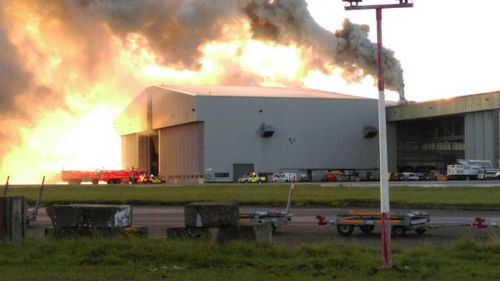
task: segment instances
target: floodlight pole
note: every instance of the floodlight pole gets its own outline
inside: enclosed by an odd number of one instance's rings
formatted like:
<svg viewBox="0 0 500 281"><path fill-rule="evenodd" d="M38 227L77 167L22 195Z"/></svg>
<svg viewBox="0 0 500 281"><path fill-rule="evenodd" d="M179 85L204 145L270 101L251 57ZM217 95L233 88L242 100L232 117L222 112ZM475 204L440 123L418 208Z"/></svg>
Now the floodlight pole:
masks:
<svg viewBox="0 0 500 281"><path fill-rule="evenodd" d="M365 5L360 7L359 1L342 0L350 3L345 6L345 11L354 10L376 9L377 33L377 64L378 86L379 95L378 104L379 142L379 151L380 165L379 169L380 185L381 228L382 268L391 268L392 264L391 253L390 238L390 208L389 199L388 176L387 144L386 121L385 99L384 86L384 77L382 51L382 9L391 8L406 8L413 7L413 3L404 0L400 0L398 4Z"/></svg>

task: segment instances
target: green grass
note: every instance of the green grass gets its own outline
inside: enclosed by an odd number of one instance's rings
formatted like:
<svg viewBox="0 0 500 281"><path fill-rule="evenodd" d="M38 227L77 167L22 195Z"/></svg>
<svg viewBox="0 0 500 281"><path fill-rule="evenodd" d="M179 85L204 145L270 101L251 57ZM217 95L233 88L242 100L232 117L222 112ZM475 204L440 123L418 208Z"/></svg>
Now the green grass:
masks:
<svg viewBox="0 0 500 281"><path fill-rule="evenodd" d="M237 202L243 205L258 205L285 206L289 190L289 185L263 185L207 185L185 186L109 186L105 185L93 186L88 185L76 186L47 186L44 192L42 201L42 205L77 203L96 203L146 205L181 205L192 202L209 201L224 201ZM391 187L390 192L391 207L411 207L440 208L453 206L457 208L500 208L500 188L448 187L444 188L400 187ZM293 206L376 207L379 203L379 187L322 187L318 185L297 185L295 190ZM36 187L9 188L9 196L26 196L30 204L33 204L37 191Z"/></svg>
<svg viewBox="0 0 500 281"><path fill-rule="evenodd" d="M45 240L27 241L21 244L9 243L0 244L0 280L185 280L454 280L497 280L500 275L500 242L498 238L483 242L468 240L462 240L450 246L442 246L426 245L413 248L393 250L393 270L381 270L380 253L378 248L351 243L344 244L332 243L289 249L282 245L271 245L237 242L219 246L200 241L181 241L161 239L133 239L117 238L105 240L67 240L49 241Z"/></svg>

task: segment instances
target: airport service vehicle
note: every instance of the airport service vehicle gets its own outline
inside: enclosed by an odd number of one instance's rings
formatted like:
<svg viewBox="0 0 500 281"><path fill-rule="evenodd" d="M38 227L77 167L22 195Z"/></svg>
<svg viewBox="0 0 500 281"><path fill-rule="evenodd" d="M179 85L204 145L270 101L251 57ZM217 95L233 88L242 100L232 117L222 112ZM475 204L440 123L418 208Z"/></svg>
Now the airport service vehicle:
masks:
<svg viewBox="0 0 500 281"><path fill-rule="evenodd" d="M452 223L430 224L430 216L427 212L415 211L409 211L407 212L390 212L389 218L389 222L392 234L396 236L402 236L406 235L408 231L414 230L418 235L424 234L427 229L446 228L464 227L482 229L500 227L500 223L493 221L487 222L485 218L477 217L472 222L460 223ZM375 226L381 224L381 213L368 211L345 211L338 214L334 219L329 221L330 225L335 225L339 234L343 236L349 236L353 233L355 228L358 227L362 233L371 233L375 228ZM323 215L316 215L319 226L327 225L328 223Z"/></svg>
<svg viewBox="0 0 500 281"><path fill-rule="evenodd" d="M403 181L416 181L420 180L420 176L416 173L410 172L404 172L400 174L399 179Z"/></svg>
<svg viewBox="0 0 500 281"><path fill-rule="evenodd" d="M239 178L238 178L237 182L242 183L261 183L266 182L266 177L264 176L259 176L255 173L251 173L253 174L243 176Z"/></svg>
<svg viewBox="0 0 500 281"><path fill-rule="evenodd" d="M141 175L138 181L138 183L145 184L163 184L167 182L158 176L150 175L149 177L144 173L145 174Z"/></svg>
<svg viewBox="0 0 500 281"><path fill-rule="evenodd" d="M130 169L132 170L98 170L94 171L76 170L65 170L61 171L61 180L70 184L78 185L84 182L90 182L93 184L98 184L100 180L110 184L119 184L123 182L130 182L135 183L139 182L141 178L144 178L144 172L139 172L141 171Z"/></svg>
<svg viewBox="0 0 500 281"><path fill-rule="evenodd" d="M296 173L292 173L287 172L283 173L279 173L274 175L272 179L273 182L279 183L283 183L294 182L298 181L298 176Z"/></svg>
<svg viewBox="0 0 500 281"><path fill-rule="evenodd" d="M343 182L356 181L356 178L353 173L345 172L347 171L333 170L335 171L330 171L325 173L323 176L322 181L325 182L334 182L338 181L339 182Z"/></svg>
<svg viewBox="0 0 500 281"><path fill-rule="evenodd" d="M457 159L458 164L447 165L447 176L449 180L458 179L493 179L497 177L498 170L493 167L491 161L487 160L473 160Z"/></svg>
<svg viewBox="0 0 500 281"><path fill-rule="evenodd" d="M381 212L359 211L350 211L352 210L340 213L332 220L330 220L330 224L335 225L339 234L343 236L350 236L357 226L363 233L369 233L373 231L376 225L380 225L381 221ZM397 236L404 236L409 231L413 230L420 235L424 233L428 227L430 222L430 218L429 213L417 211L412 211L410 212L390 212L389 217L392 233ZM320 215L316 216L319 225L326 225L325 218Z"/></svg>
<svg viewBox="0 0 500 281"><path fill-rule="evenodd" d="M324 174L322 180L324 182L336 182L337 180L337 175L334 173L332 172L328 172Z"/></svg>
<svg viewBox="0 0 500 281"><path fill-rule="evenodd" d="M240 223L270 223L272 227L272 232L275 233L278 228L283 225L291 221L293 215L290 211L295 185L293 182L291 184L286 207L284 210L268 209L249 209L251 208L240 209L239 214L240 219L239 220Z"/></svg>

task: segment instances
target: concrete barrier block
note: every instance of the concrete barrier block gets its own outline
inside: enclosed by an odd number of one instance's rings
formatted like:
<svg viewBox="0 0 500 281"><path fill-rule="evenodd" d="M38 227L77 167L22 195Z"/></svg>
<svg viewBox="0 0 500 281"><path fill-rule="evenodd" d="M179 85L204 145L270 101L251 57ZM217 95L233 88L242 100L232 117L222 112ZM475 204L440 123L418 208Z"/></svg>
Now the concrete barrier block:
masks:
<svg viewBox="0 0 500 281"><path fill-rule="evenodd" d="M272 226L266 222L262 224L251 224L241 225L234 227L228 227L210 228L210 231L212 240L218 243L224 243L230 241L238 240L243 241L249 241L267 243L272 243Z"/></svg>
<svg viewBox="0 0 500 281"><path fill-rule="evenodd" d="M271 223L257 223L255 224L247 224L239 226L240 230L240 239L247 241L253 241L265 243L272 243L272 227Z"/></svg>
<svg viewBox="0 0 500 281"><path fill-rule="evenodd" d="M121 229L117 228L90 228L68 227L54 227L50 228L45 228L45 235L47 238L56 239L79 238L85 237L90 238L96 238L111 237L121 235Z"/></svg>
<svg viewBox="0 0 500 281"><path fill-rule="evenodd" d="M272 225L265 223L267 224L249 224L236 226L214 227L207 228L193 227L185 227L167 228L167 238L172 239L197 239L208 240L220 244L232 241L251 241L265 243L272 243Z"/></svg>
<svg viewBox="0 0 500 281"><path fill-rule="evenodd" d="M239 226L225 226L227 227L210 228L209 230L210 236L210 240L214 242L219 244L224 243L231 241L235 241L240 240L241 236L240 234L240 230Z"/></svg>
<svg viewBox="0 0 500 281"><path fill-rule="evenodd" d="M185 206L185 223L187 227L211 227L234 226L238 225L239 219L239 208L237 203L217 202L208 202L204 203L193 203Z"/></svg>
<svg viewBox="0 0 500 281"><path fill-rule="evenodd" d="M148 227L137 227L129 226L131 227L119 228L112 227L102 228L90 228L68 227L53 227L45 229L45 237L53 239L80 238L84 237L87 238L109 238L117 236L132 237L143 238L147 237L148 233Z"/></svg>
<svg viewBox="0 0 500 281"><path fill-rule="evenodd" d="M212 240L210 230L210 228L200 228L178 227L174 227L172 228L167 228L166 232L168 240L169 239L193 239Z"/></svg>
<svg viewBox="0 0 500 281"><path fill-rule="evenodd" d="M74 204L70 205L54 205L46 207L46 211L51 220L54 227L102 228L113 227L126 227L132 225L132 206L128 205L104 205L82 204Z"/></svg>
<svg viewBox="0 0 500 281"><path fill-rule="evenodd" d="M46 212L50 219L53 226L56 227L76 227L82 224L82 217L80 209L75 208L70 205L55 205L46 207Z"/></svg>
<svg viewBox="0 0 500 281"><path fill-rule="evenodd" d="M187 229L186 227L172 227L166 229L166 234L167 238L172 239L188 239L190 238L188 234Z"/></svg>

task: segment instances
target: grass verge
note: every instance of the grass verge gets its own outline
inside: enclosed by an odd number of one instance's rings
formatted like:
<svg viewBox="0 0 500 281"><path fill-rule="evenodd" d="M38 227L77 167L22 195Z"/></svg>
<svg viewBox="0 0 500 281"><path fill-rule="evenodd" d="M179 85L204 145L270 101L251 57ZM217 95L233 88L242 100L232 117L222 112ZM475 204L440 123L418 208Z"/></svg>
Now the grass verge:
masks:
<svg viewBox="0 0 500 281"><path fill-rule="evenodd" d="M208 185L186 186L109 186L105 185L93 186L88 185L76 186L48 186L44 192L42 205L77 203L128 204L139 205L181 205L193 202L222 201L237 202L243 205L256 205L285 206L289 190L289 185L267 185ZM449 187L445 188L397 187L392 187L390 191L391 203L392 207L427 208L443 208L452 207L462 209L473 208L500 209L500 188ZM297 207L313 206L352 207L377 207L379 203L379 187L323 187L319 185L296 185L293 205ZM34 201L37 191L37 187L9 188L9 196L25 196L31 205Z"/></svg>
<svg viewBox="0 0 500 281"><path fill-rule="evenodd" d="M69 240L49 241L45 240L27 241L21 244L5 243L0 246L0 280L199 280L454 280L496 280L500 274L500 240L496 238L485 242L462 240L450 246L425 245L413 248L393 250L393 270L381 270L379 249L372 247L355 244L337 244L331 243L292 249L279 245L269 245L237 242L219 246L199 241L180 241L161 239L134 239L116 238L105 240Z"/></svg>

